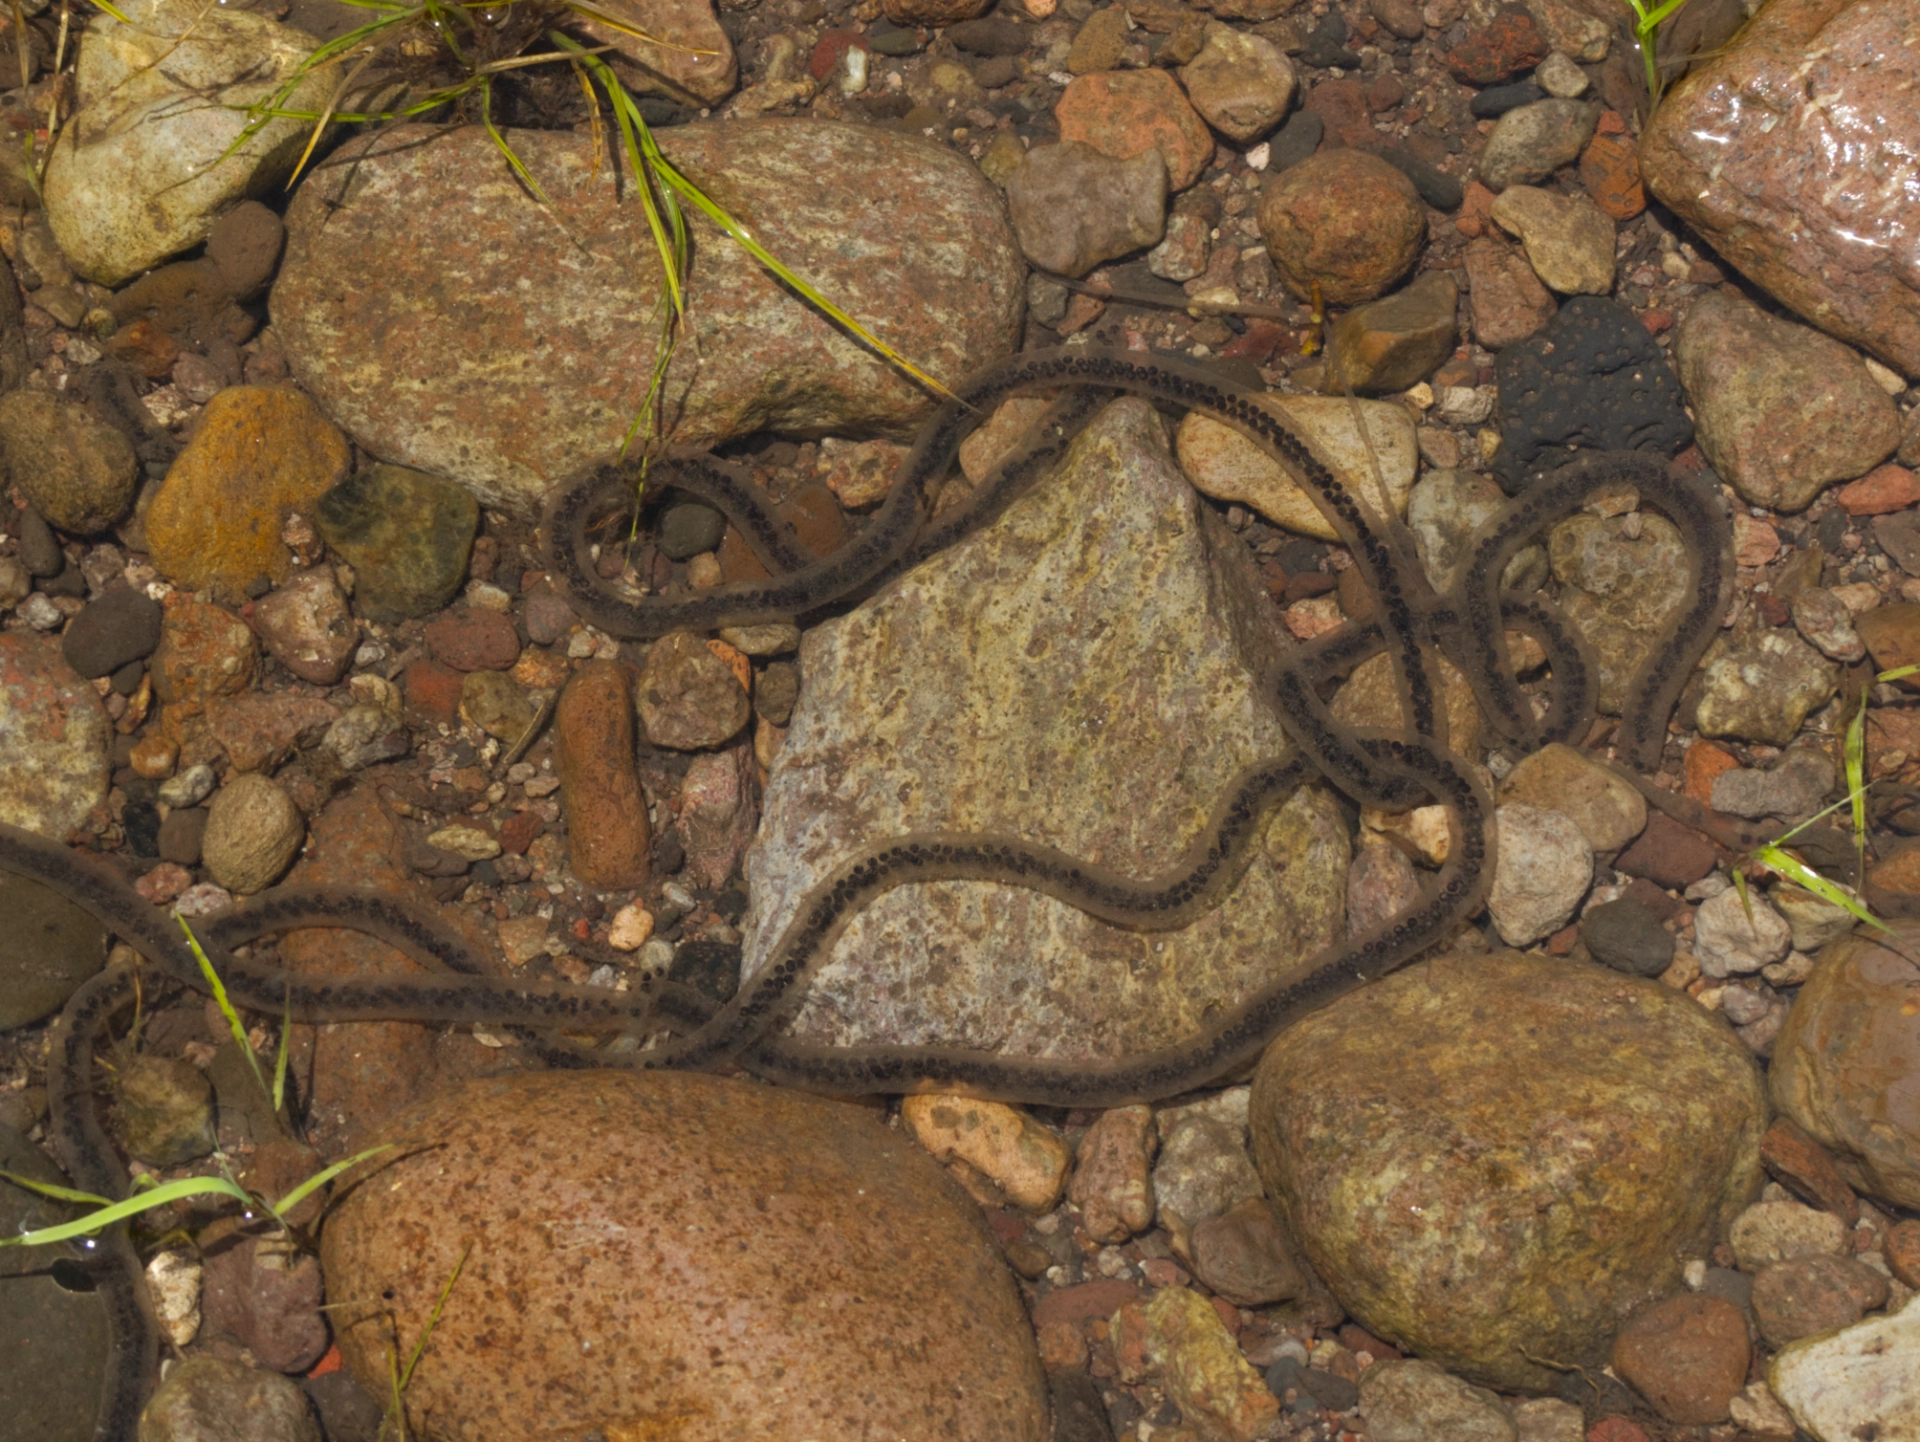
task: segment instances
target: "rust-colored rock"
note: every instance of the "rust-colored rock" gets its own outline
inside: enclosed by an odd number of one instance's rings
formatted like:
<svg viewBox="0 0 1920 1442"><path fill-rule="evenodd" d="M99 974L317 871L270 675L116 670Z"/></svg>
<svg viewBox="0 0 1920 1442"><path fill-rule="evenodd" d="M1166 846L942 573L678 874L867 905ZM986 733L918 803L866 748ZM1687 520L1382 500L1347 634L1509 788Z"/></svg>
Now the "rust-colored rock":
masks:
<svg viewBox="0 0 1920 1442"><path fill-rule="evenodd" d="M386 1377L389 1310L410 1350L463 1251L469 1258L406 1395L410 1418L447 1442L552 1434L726 1442L751 1437L1039 1442L1048 1435L1046 1389L1022 1305L978 1213L911 1140L881 1125L875 1114L813 1097L697 1073L592 1071L507 1077L456 1088L395 1121L388 1135L422 1143L348 1196L327 1221L322 1254L330 1297L387 1297L383 1307L333 1313L344 1358L366 1386Z"/></svg>
<svg viewBox="0 0 1920 1442"><path fill-rule="evenodd" d="M1600 209L1617 221L1631 220L1646 209L1646 198L1636 150L1632 141L1623 134L1602 131L1588 144L1579 161L1579 175L1582 186Z"/></svg>
<svg viewBox="0 0 1920 1442"><path fill-rule="evenodd" d="M289 512L309 514L321 495L344 478L351 458L347 440L304 394L284 389L230 386L209 401L192 440L174 462L146 514L145 529L153 564L173 583L190 590L211 589L217 598L237 603L256 579L286 580L293 557L280 536Z"/></svg>
<svg viewBox="0 0 1920 1442"><path fill-rule="evenodd" d="M1920 1084L1920 978L1905 957L1864 937L1845 937L1822 950L1777 1039L1770 1070L1770 1087L1775 1105L1830 1151L1842 1176L1859 1191L1902 1207L1920 1207L1920 1111L1911 1100ZM1894 923L1910 949L1920 930L1910 923Z"/></svg>
<svg viewBox="0 0 1920 1442"><path fill-rule="evenodd" d="M212 697L242 694L252 682L258 649L255 633L234 615L220 607L194 599L190 594L177 590L166 596L161 640L149 663L155 693L174 716L189 717L200 713Z"/></svg>
<svg viewBox="0 0 1920 1442"><path fill-rule="evenodd" d="M287 252L270 304L294 377L373 455L463 483L488 504L533 511L550 485L615 452L643 403L658 337L659 260L639 202L615 181L588 135L514 130L505 137L555 204L550 213L526 193L481 127L398 128L349 143L305 179L289 211ZM763 245L930 374L950 382L1010 353L1019 335L1025 275L999 193L965 157L917 138L863 125L764 118L675 127L658 134L670 161L748 224ZM666 387L677 442L700 447L763 428L817 434L908 433L933 405L926 393L795 298L744 252L696 215L688 307L693 330L679 345Z"/></svg>
<svg viewBox="0 0 1920 1442"><path fill-rule="evenodd" d="M1081 141L1117 160L1126 160L1157 147L1167 164L1168 190L1178 192L1196 181L1212 158L1215 144L1207 124L1189 102L1176 80L1164 69L1104 71L1077 77L1062 94L1055 107L1062 142Z"/></svg>
<svg viewBox="0 0 1920 1442"><path fill-rule="evenodd" d="M1836 493L1836 500L1847 513L1854 516L1891 514L1920 502L1920 477L1907 467L1890 462L1877 467L1866 475L1840 488Z"/></svg>
<svg viewBox="0 0 1920 1442"><path fill-rule="evenodd" d="M1255 1077L1250 1118L1255 1158L1268 1188L1320 1277L1362 1325L1481 1385L1547 1391L1556 1375L1520 1354L1594 1367L1605 1361L1619 1323L1635 1309L1679 1288L1681 1256L1705 1256L1761 1183L1757 1146L1767 1118L1765 1093L1750 1053L1725 1025L1683 994L1591 964L1498 954L1438 957L1348 994L1285 1032L1267 1049Z"/></svg>
<svg viewBox="0 0 1920 1442"><path fill-rule="evenodd" d="M1530 69L1546 58L1551 47L1529 14L1508 12L1497 16L1491 24L1468 35L1462 43L1447 52L1444 62L1455 78L1466 84L1482 87L1498 83Z"/></svg>
<svg viewBox="0 0 1920 1442"><path fill-rule="evenodd" d="M1886 1235L1884 1254L1894 1277L1909 1287L1920 1289L1920 1220L1908 1219L1895 1224Z"/></svg>
<svg viewBox="0 0 1920 1442"><path fill-rule="evenodd" d="M738 733L751 716L750 702L730 665L689 632L675 632L654 643L635 691L639 713L648 740L653 744L678 750L695 750L722 745Z"/></svg>
<svg viewBox="0 0 1920 1442"><path fill-rule="evenodd" d="M1265 188L1258 206L1258 223L1270 255L1289 289L1298 297L1309 300L1316 290L1327 304L1350 305L1375 298L1406 274L1419 255L1426 236L1426 209L1410 179L1387 162L1360 150L1344 149L1323 152L1288 170Z"/></svg>
<svg viewBox="0 0 1920 1442"><path fill-rule="evenodd" d="M1910 377L1920 373L1920 209L1911 181L1912 137L1920 128L1920 53L1913 44L1912 6L1868 0L1777 0L1756 17L1726 53L1699 66L1669 91L1642 135L1641 164L1648 187L1757 284L1824 330L1869 350Z"/></svg>
<svg viewBox="0 0 1920 1442"><path fill-rule="evenodd" d="M64 661L57 642L27 633L0 634L0 821L61 841L108 795L110 723L93 689Z"/></svg>
<svg viewBox="0 0 1920 1442"><path fill-rule="evenodd" d="M647 804L635 764L635 737L627 670L615 662L594 661L582 666L562 692L554 714L554 760L568 822L569 866L585 885L606 891L640 888L648 880L651 837Z"/></svg>
<svg viewBox="0 0 1920 1442"><path fill-rule="evenodd" d="M1707 1294L1684 1294L1670 1297L1635 1317L1618 1335L1612 1353L1613 1367L1668 1420L1681 1425L1711 1424L1728 1418L1730 1401L1745 1385L1751 1349L1742 1309L1723 1298Z"/></svg>
<svg viewBox="0 0 1920 1442"><path fill-rule="evenodd" d="M509 670L519 657L520 643L513 622L503 614L471 606L459 606L451 609L428 624L425 630L425 638L434 658L457 671Z"/></svg>
<svg viewBox="0 0 1920 1442"><path fill-rule="evenodd" d="M1776 1117L1762 1140L1761 1159L1768 1172L1812 1205L1837 1215L1851 1226L1859 1218L1859 1201L1838 1171L1830 1154L1788 1116Z"/></svg>

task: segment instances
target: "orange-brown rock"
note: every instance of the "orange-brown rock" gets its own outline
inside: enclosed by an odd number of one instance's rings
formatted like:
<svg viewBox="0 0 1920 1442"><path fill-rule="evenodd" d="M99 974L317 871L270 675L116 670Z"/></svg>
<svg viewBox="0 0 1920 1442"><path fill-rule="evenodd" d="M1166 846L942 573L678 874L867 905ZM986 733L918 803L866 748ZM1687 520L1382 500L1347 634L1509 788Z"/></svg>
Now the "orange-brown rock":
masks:
<svg viewBox="0 0 1920 1442"><path fill-rule="evenodd" d="M1176 80L1164 69L1105 71L1077 77L1063 92L1055 108L1062 142L1080 141L1117 160L1126 160L1156 147L1166 161L1169 191L1181 191L1198 179L1213 154L1214 144L1208 125L1188 101Z"/></svg>
<svg viewBox="0 0 1920 1442"><path fill-rule="evenodd" d="M635 727L629 697L629 673L615 661L594 661L582 667L562 692L554 715L554 760L568 822L569 865L577 878L588 886L605 891L639 888L648 880L651 838L647 804L635 763Z"/></svg>
<svg viewBox="0 0 1920 1442"><path fill-rule="evenodd" d="M1668 1420L1681 1425L1709 1424L1726 1420L1732 1398L1745 1385L1751 1348L1742 1309L1721 1297L1705 1294L1682 1294L1668 1298L1635 1317L1617 1336L1612 1353L1613 1368Z"/></svg>
<svg viewBox="0 0 1920 1442"><path fill-rule="evenodd" d="M172 583L190 590L211 589L219 599L236 602L262 576L277 584L288 577L293 556L280 535L291 512L310 513L321 495L344 479L351 458L347 441L308 398L293 390L234 386L213 396L193 438L172 465L145 518L146 534L153 563Z"/></svg>
<svg viewBox="0 0 1920 1442"><path fill-rule="evenodd" d="M1371 300L1385 291L1413 266L1426 239L1426 209L1410 179L1385 161L1361 151L1343 148L1318 154L1284 173L1265 188L1257 209L1259 228L1269 253L1290 291L1305 300L1317 293L1326 304L1349 305Z"/></svg>
<svg viewBox="0 0 1920 1442"><path fill-rule="evenodd" d="M403 1354L412 1348L462 1255L467 1258L405 1397L411 1419L443 1442L539 1436L734 1442L739 1438L946 1439L950 1442L1039 1442L1049 1434L1046 1389L1022 1304L977 1211L910 1139L883 1126L876 1114L822 1099L698 1073L597 1071L521 1075L459 1086L396 1120L386 1135L418 1144L351 1193L328 1220L321 1250L331 1298L383 1298L377 1305L333 1312L343 1356L365 1385L384 1386L392 1314Z"/></svg>

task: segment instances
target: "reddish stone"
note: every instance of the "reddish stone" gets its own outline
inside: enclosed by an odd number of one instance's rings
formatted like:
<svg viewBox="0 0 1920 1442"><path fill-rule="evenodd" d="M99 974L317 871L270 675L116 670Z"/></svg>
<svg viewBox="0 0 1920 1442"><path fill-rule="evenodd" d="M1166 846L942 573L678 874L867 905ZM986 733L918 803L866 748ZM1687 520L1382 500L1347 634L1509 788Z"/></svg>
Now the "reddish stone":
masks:
<svg viewBox="0 0 1920 1442"><path fill-rule="evenodd" d="M464 675L432 659L423 659L408 665L402 676L402 687L407 707L421 718L451 725L457 720Z"/></svg>
<svg viewBox="0 0 1920 1442"><path fill-rule="evenodd" d="M1624 1417L1612 1416L1600 1420L1586 1434L1587 1442L1648 1442L1647 1434L1636 1424Z"/></svg>
<svg viewBox="0 0 1920 1442"><path fill-rule="evenodd" d="M825 83L841 65L843 58L851 48L870 52L870 44L863 35L850 30L835 28L824 32L814 49L809 64L809 73L816 82Z"/></svg>
<svg viewBox="0 0 1920 1442"><path fill-rule="evenodd" d="M1912 848L1898 853L1871 868L1868 875L1868 885L1901 900L1920 896L1920 848Z"/></svg>
<svg viewBox="0 0 1920 1442"><path fill-rule="evenodd" d="M1547 950L1551 956L1567 956L1572 952L1579 939L1579 927L1576 923L1563 928L1551 936L1547 942Z"/></svg>
<svg viewBox="0 0 1920 1442"><path fill-rule="evenodd" d="M1216 1295L1209 1299L1215 1311L1229 1335L1237 1337L1241 1329L1241 1322L1239 1309L1225 1299Z"/></svg>
<svg viewBox="0 0 1920 1442"><path fill-rule="evenodd" d="M1500 83L1539 64L1550 52L1550 45L1528 14L1510 12L1500 15L1487 27L1472 34L1445 55L1445 64L1457 80L1473 86L1486 86Z"/></svg>
<svg viewBox="0 0 1920 1442"><path fill-rule="evenodd" d="M0 820L61 841L99 808L108 796L110 723L94 688L70 667L54 638L16 632L0 635Z"/></svg>
<svg viewBox="0 0 1920 1442"><path fill-rule="evenodd" d="M1640 320L1649 333L1656 336L1671 328L1675 322L1674 313L1662 309L1654 308L1641 313Z"/></svg>
<svg viewBox="0 0 1920 1442"><path fill-rule="evenodd" d="M426 640L434 658L458 671L509 670L520 655L520 642L512 622L503 614L469 606L457 606L436 618L425 627Z"/></svg>
<svg viewBox="0 0 1920 1442"><path fill-rule="evenodd" d="M195 600L190 593L176 589L166 597L161 641L149 664L156 695L179 717L197 715L212 696L239 694L253 681L258 646L253 631L233 614L217 606Z"/></svg>
<svg viewBox="0 0 1920 1442"><path fill-rule="evenodd" d="M554 716L554 760L568 819L569 862L576 876L588 886L605 891L632 889L645 885L649 875L651 836L647 803L635 764L635 733L627 670L615 662L594 662L583 666L562 692Z"/></svg>
<svg viewBox="0 0 1920 1442"><path fill-rule="evenodd" d="M1351 305L1381 296L1413 268L1427 237L1427 210L1410 180L1386 161L1358 149L1333 149L1315 155L1268 183L1258 204L1258 224L1269 253L1284 282L1296 297L1307 300L1317 293L1326 304Z"/></svg>
<svg viewBox="0 0 1920 1442"><path fill-rule="evenodd" d="M1064 91L1054 107L1062 142L1081 141L1113 158L1125 161L1156 147L1166 161L1170 191L1181 191L1198 179L1213 156L1215 146L1207 124L1188 101L1178 82L1164 69L1105 71L1076 77Z"/></svg>
<svg viewBox="0 0 1920 1442"><path fill-rule="evenodd" d="M1814 1206L1839 1216L1851 1225L1859 1219L1859 1202L1850 1186L1845 1182L1825 1148L1788 1117L1777 1117L1762 1138L1761 1162L1779 1181Z"/></svg>
<svg viewBox="0 0 1920 1442"><path fill-rule="evenodd" d="M164 862L136 880L133 884L136 893L153 905L163 905L174 900L193 884L191 873L182 866L168 862Z"/></svg>
<svg viewBox="0 0 1920 1442"><path fill-rule="evenodd" d="M1732 754L1712 742L1700 740L1687 750L1684 766L1684 794L1704 805L1711 805L1712 781L1723 772L1739 768L1740 763Z"/></svg>
<svg viewBox="0 0 1920 1442"><path fill-rule="evenodd" d="M1859 479L1840 488L1836 494L1837 501L1847 513L1854 516L1887 514L1905 509L1920 500L1920 477L1906 467L1890 462L1879 466Z"/></svg>
<svg viewBox="0 0 1920 1442"><path fill-rule="evenodd" d="M224 749L235 772L271 771L290 757L295 747L317 741L340 715L332 706L317 696L295 693L255 693L234 697L215 697L206 706L209 735Z"/></svg>
<svg viewBox="0 0 1920 1442"><path fill-rule="evenodd" d="M1688 910L1686 903L1670 895L1655 882L1645 877L1637 877L1625 888L1621 898L1637 901L1651 911L1657 920L1664 923Z"/></svg>
<svg viewBox="0 0 1920 1442"><path fill-rule="evenodd" d="M1684 888L1711 872L1717 864L1717 850L1709 838L1662 813L1650 809L1647 827L1615 863L1617 869L1629 875L1646 879L1658 887Z"/></svg>
<svg viewBox="0 0 1920 1442"><path fill-rule="evenodd" d="M1599 208L1616 220L1623 221L1634 218L1646 209L1646 199L1635 146L1626 135L1596 133L1579 160L1579 172L1582 185Z"/></svg>
<svg viewBox="0 0 1920 1442"><path fill-rule="evenodd" d="M684 778L675 825L684 847L686 868L697 884L718 888L731 876L753 839L758 817L755 795L756 765L750 740L724 751L703 753L694 757Z"/></svg>
<svg viewBox="0 0 1920 1442"><path fill-rule="evenodd" d="M162 380L169 376L180 354L180 349L171 336L142 318L120 328L105 342L104 348L109 354L136 367L149 379Z"/></svg>
<svg viewBox="0 0 1920 1442"><path fill-rule="evenodd" d="M1625 135L1629 131L1624 119L1618 111L1608 109L1602 113L1596 124L1596 133L1607 135Z"/></svg>
<svg viewBox="0 0 1920 1442"><path fill-rule="evenodd" d="M1365 93L1368 107L1373 113L1387 112L1399 104L1405 95L1405 87L1398 77L1390 72L1382 72L1367 83Z"/></svg>
<svg viewBox="0 0 1920 1442"><path fill-rule="evenodd" d="M1772 525L1743 513L1736 513L1734 520L1734 538L1736 549L1736 561L1740 566L1755 567L1767 564L1777 556L1780 550L1778 533Z"/></svg>
<svg viewBox="0 0 1920 1442"><path fill-rule="evenodd" d="M1270 362L1276 349L1287 334L1285 328L1270 320L1253 320L1248 323L1246 331L1225 346L1221 353L1223 358L1248 360L1256 365L1264 365Z"/></svg>
<svg viewBox="0 0 1920 1442"><path fill-rule="evenodd" d="M1367 1352L1377 1361L1401 1359L1404 1354L1396 1347L1375 1336L1356 1324L1347 1322L1341 1326L1336 1334L1338 1341L1352 1353Z"/></svg>
<svg viewBox="0 0 1920 1442"><path fill-rule="evenodd" d="M1320 116L1325 127L1321 149L1370 147L1376 140L1365 84L1357 79L1322 80L1311 88L1302 102L1302 108Z"/></svg>
<svg viewBox="0 0 1920 1442"><path fill-rule="evenodd" d="M1663 1300L1630 1320L1616 1337L1612 1355L1614 1369L1668 1421L1682 1425L1703 1425L1727 1420L1730 1401L1745 1386L1751 1351L1745 1315L1740 1307L1721 1297L1705 1294L1681 1294Z"/></svg>
<svg viewBox="0 0 1920 1442"><path fill-rule="evenodd" d="M1141 1290L1134 1282L1118 1279L1102 1279L1055 1290L1039 1300L1032 1309L1032 1319L1036 1327L1058 1322L1077 1324L1093 1319L1106 1319L1123 1306L1141 1300Z"/></svg>
<svg viewBox="0 0 1920 1442"><path fill-rule="evenodd" d="M504 852L515 855L523 855L531 844L545 829L545 820L536 810L514 813L500 825L497 838Z"/></svg>
<svg viewBox="0 0 1920 1442"><path fill-rule="evenodd" d="M1457 230L1475 240L1486 234L1491 225L1490 210L1496 194L1477 179L1467 185L1460 210L1455 222Z"/></svg>
<svg viewBox="0 0 1920 1442"><path fill-rule="evenodd" d="M310 1252L293 1251L276 1235L265 1235L263 1226L250 1235L238 1217L216 1220L197 1240L203 1261L202 1308L209 1323L240 1340L265 1368L284 1373L302 1373L328 1351L330 1335L320 1307L324 1296L319 1258Z"/></svg>

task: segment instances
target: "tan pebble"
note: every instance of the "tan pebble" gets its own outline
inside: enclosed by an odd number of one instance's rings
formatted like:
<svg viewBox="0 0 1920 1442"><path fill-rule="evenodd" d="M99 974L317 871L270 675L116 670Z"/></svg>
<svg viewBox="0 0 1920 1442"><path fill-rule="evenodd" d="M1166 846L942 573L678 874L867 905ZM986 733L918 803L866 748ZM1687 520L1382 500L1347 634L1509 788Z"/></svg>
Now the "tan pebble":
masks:
<svg viewBox="0 0 1920 1442"><path fill-rule="evenodd" d="M149 780L163 780L173 776L178 756L178 748L170 739L159 735L150 735L141 739L132 749L129 764L138 775Z"/></svg>
<svg viewBox="0 0 1920 1442"><path fill-rule="evenodd" d="M635 952L651 937L656 919L648 909L636 901L621 908L615 915L609 929L608 943L613 949L624 952Z"/></svg>
<svg viewBox="0 0 1920 1442"><path fill-rule="evenodd" d="M707 590L719 585L723 579L720 563L713 552L702 552L692 557L688 563L688 581L694 590Z"/></svg>
<svg viewBox="0 0 1920 1442"><path fill-rule="evenodd" d="M1155 1201L1151 1186L1151 1164L1159 1144L1152 1109L1144 1105L1113 1108L1103 1113L1083 1137L1078 1150L1068 1197L1082 1210L1082 1226L1094 1241L1118 1243L1152 1225Z"/></svg>
<svg viewBox="0 0 1920 1442"><path fill-rule="evenodd" d="M508 962L515 967L524 965L545 953L549 922L537 916L508 919L497 924L500 944Z"/></svg>
<svg viewBox="0 0 1920 1442"><path fill-rule="evenodd" d="M1013 1203L1035 1213L1049 1211L1060 1200L1072 1154L1064 1140L1020 1110L1006 1105L935 1093L905 1098L901 1115L918 1140L937 1158L961 1160L995 1182Z"/></svg>

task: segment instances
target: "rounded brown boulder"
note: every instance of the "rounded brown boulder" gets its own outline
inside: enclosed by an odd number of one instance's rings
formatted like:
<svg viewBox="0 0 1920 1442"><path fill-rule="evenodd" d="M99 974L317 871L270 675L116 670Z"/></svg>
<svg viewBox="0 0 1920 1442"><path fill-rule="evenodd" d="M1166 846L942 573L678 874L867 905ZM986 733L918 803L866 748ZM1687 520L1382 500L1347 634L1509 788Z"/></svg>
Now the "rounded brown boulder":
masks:
<svg viewBox="0 0 1920 1442"><path fill-rule="evenodd" d="M1641 1306L1680 1289L1682 1259L1706 1256L1760 1184L1759 1142L1768 1121L1766 1097L1752 1056L1727 1026L1683 994L1588 963L1503 954L1440 956L1355 991L1291 1028L1266 1050L1254 1079L1250 1124L1259 1172L1313 1265L1342 1303L1371 1332L1486 1387L1552 1391L1558 1376L1530 1357L1596 1368L1604 1363L1619 1324Z"/></svg>
<svg viewBox="0 0 1920 1442"><path fill-rule="evenodd" d="M1405 275L1418 257L1426 235L1426 209L1411 181L1391 164L1363 151L1341 148L1316 155L1285 172L1264 190L1257 213L1260 232L1275 264L1290 290L1302 300L1313 297L1316 285L1324 302L1345 306L1374 299Z"/></svg>
<svg viewBox="0 0 1920 1442"><path fill-rule="evenodd" d="M1769 1081L1774 1104L1831 1152L1843 1177L1859 1191L1906 1208L1920 1207L1920 1109L1913 1100L1920 1088L1920 973L1899 953L1865 936L1841 938L1821 951L1776 1040ZM1901 946L1909 951L1920 938L1920 923L1895 922Z"/></svg>
<svg viewBox="0 0 1920 1442"><path fill-rule="evenodd" d="M355 1186L327 1223L321 1253L342 1354L362 1383L384 1395L390 1343L408 1356L456 1266L460 1269L406 1396L410 1423L435 1442L490 1442L501 1437L672 1437L677 1442L833 1437L836 1442L931 1437L960 1442L1038 1442L1048 1434L1047 1392L1021 1303L977 1211L917 1145L860 1108L700 1073L589 1071L508 1076L459 1086L398 1118L383 1139L403 1142L402 1155Z"/></svg>

